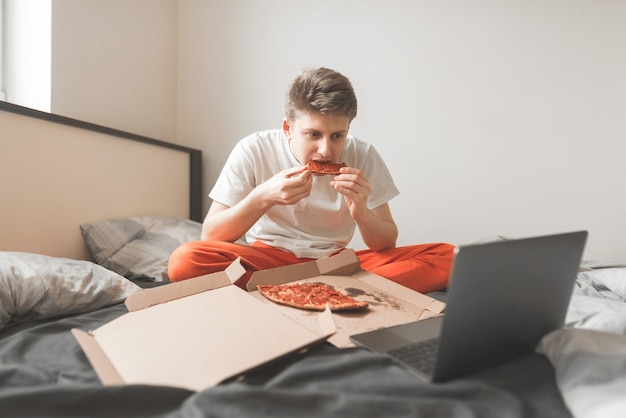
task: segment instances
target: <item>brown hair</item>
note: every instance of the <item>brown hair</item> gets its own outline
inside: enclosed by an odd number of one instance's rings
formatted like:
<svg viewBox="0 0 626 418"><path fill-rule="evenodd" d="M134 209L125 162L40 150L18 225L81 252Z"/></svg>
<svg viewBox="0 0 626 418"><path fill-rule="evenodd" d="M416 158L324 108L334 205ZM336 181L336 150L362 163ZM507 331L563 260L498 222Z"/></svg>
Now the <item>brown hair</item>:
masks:
<svg viewBox="0 0 626 418"><path fill-rule="evenodd" d="M333 70L324 67L311 70L306 70L291 83L286 96L285 105L285 117L292 122L300 112L317 112L323 114L346 115L351 122L357 115L357 100L351 83L348 78Z"/></svg>

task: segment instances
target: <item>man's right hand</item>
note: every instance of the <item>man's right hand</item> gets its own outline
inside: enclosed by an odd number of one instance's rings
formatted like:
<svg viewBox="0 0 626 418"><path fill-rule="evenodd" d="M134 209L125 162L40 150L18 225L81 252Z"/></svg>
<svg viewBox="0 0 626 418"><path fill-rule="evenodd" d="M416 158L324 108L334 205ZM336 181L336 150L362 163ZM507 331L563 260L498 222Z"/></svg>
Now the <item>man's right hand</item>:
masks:
<svg viewBox="0 0 626 418"><path fill-rule="evenodd" d="M213 202L203 223L201 240L213 240L234 242L246 233L250 227L274 205L291 205L310 195L312 187L312 173L304 166L285 170L277 174L268 180L254 188L243 200L231 207L216 201Z"/></svg>
<svg viewBox="0 0 626 418"><path fill-rule="evenodd" d="M274 205L292 205L304 198L309 196L312 188L312 182L313 178L311 172L307 170L305 165L300 167L292 168L282 171L260 185L258 185L252 193L257 194L258 198L264 201L264 206L270 207Z"/></svg>

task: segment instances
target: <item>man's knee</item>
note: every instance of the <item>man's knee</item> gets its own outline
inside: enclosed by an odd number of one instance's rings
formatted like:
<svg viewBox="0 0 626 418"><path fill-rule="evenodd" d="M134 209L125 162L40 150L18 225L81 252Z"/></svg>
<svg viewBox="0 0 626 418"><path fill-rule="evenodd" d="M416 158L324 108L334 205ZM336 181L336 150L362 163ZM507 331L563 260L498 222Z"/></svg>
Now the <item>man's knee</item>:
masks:
<svg viewBox="0 0 626 418"><path fill-rule="evenodd" d="M433 243L431 248L429 252L430 252L439 256L450 257L454 256L454 252L456 247L454 245L447 243Z"/></svg>
<svg viewBox="0 0 626 418"><path fill-rule="evenodd" d="M168 275L171 281L176 282L194 277L190 271L190 266L194 265L192 262L194 251L194 246L192 242L188 242L182 244L172 252L169 258L168 265Z"/></svg>

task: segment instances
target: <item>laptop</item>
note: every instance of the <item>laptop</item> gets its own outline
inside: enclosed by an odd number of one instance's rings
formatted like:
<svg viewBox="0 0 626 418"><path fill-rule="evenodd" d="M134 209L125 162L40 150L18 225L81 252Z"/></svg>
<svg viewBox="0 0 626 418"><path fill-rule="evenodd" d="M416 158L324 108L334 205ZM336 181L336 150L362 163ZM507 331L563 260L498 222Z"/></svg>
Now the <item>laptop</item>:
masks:
<svg viewBox="0 0 626 418"><path fill-rule="evenodd" d="M449 282L447 304L443 315L396 326L384 328L351 336L353 343L373 351L390 354L419 376L431 382L442 382L487 369L532 353L542 337L552 331L563 327L587 237L586 230L561 234L469 245L457 247ZM414 354L417 349L424 350L424 354Z"/></svg>

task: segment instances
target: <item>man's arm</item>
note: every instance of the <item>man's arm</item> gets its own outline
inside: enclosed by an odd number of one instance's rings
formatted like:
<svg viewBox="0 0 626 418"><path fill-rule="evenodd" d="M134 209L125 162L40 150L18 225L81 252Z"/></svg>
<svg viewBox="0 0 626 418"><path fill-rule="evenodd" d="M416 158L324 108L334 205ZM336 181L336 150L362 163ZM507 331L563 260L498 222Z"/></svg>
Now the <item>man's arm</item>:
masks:
<svg viewBox="0 0 626 418"><path fill-rule="evenodd" d="M395 247L398 234L397 226L394 221L388 204L386 203L372 210L366 210L370 213L358 219L355 219L364 242L369 248L375 251L380 251Z"/></svg>
<svg viewBox="0 0 626 418"><path fill-rule="evenodd" d="M257 221L265 212L275 205L292 205L310 194L312 183L312 177L310 172L306 170L306 165L281 172L270 179L254 188L243 200L231 207L216 201L213 202L203 223L201 236L201 240L210 240L234 242L243 236Z"/></svg>
<svg viewBox="0 0 626 418"><path fill-rule="evenodd" d="M375 251L380 251L395 247L398 234L397 226L394 221L389 205L386 203L374 209L370 210L367 206L368 198L371 190L369 181L360 170L353 168L342 168L341 173L331 184L339 193L343 194L349 207L351 215L355 221L361 234L364 243L371 249Z"/></svg>

